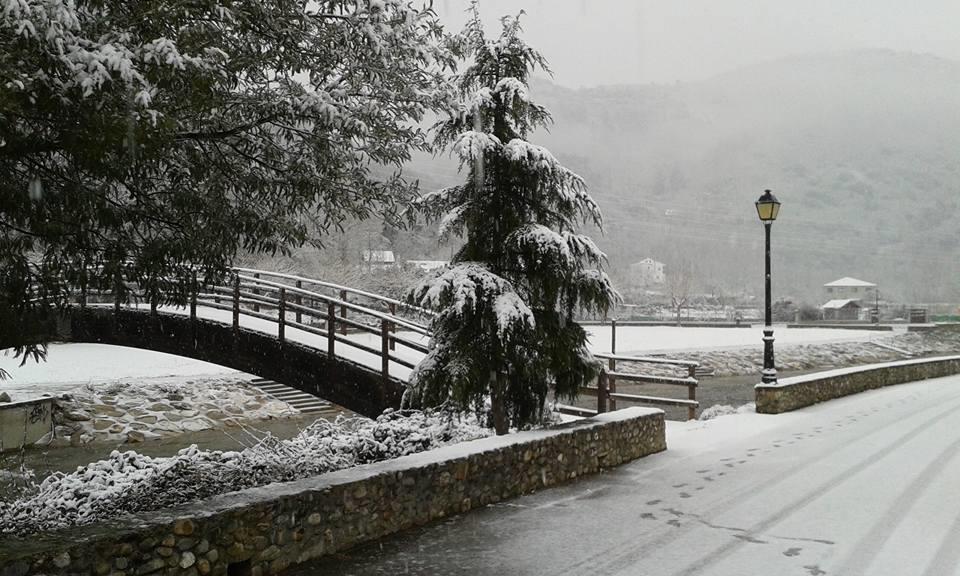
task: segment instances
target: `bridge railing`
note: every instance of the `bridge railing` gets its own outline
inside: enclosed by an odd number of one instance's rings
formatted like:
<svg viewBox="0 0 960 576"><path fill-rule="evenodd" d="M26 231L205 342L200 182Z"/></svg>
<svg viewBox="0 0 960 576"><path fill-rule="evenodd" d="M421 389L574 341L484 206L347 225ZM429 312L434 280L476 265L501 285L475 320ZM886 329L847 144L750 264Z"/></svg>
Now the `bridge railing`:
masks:
<svg viewBox="0 0 960 576"><path fill-rule="evenodd" d="M648 405L687 408L687 419L696 419L699 406L696 395L699 382L696 376L699 363L694 361L654 357L616 355L616 320L612 324L611 353L593 353L596 357L607 361L594 386L583 386L580 390L583 394L597 398L597 410L559 404L558 409L562 412L575 415L589 415L616 410L620 401ZM639 385L663 385L687 388L687 398L681 398L632 394L617 391L617 381L624 381ZM681 373L671 375L671 371Z"/></svg>
<svg viewBox="0 0 960 576"><path fill-rule="evenodd" d="M232 269L237 273L253 277L259 280L264 279L298 288L303 288L337 298L344 302L353 302L368 308L382 311L394 316L400 316L427 323L434 315L433 311L411 305L405 302L378 294L347 286L291 274L238 267ZM349 307L342 307L338 309L342 318L347 318ZM346 329L346 325L341 328Z"/></svg>
<svg viewBox="0 0 960 576"><path fill-rule="evenodd" d="M418 363L398 353L398 347L426 354L429 346L421 340L430 336L429 327L410 318L429 316L430 312L387 297L318 280L280 273L241 268L235 268L225 283L204 284L196 279L170 278L169 283L186 292L188 301L187 311L192 322L198 318L198 308L207 308L229 312L233 330L240 331L242 317L256 318L275 324L276 336L281 342L287 342L289 328L326 338L326 352L332 357L344 346L380 357L380 371L384 379L390 378L390 362L412 369ZM112 289L94 291L82 290L76 303L82 307L88 304L111 304L117 312L123 303L130 305L148 304L152 314L156 314L163 298L133 283L119 278ZM357 339L358 334L374 335L375 345ZM359 303L362 298L381 309ZM401 309L408 316L400 316Z"/></svg>

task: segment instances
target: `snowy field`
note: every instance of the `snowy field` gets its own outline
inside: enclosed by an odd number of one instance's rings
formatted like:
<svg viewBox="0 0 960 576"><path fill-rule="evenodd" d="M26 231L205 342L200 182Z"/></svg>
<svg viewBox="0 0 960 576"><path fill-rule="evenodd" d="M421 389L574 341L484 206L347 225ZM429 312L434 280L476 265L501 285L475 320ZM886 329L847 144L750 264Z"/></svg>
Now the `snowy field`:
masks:
<svg viewBox="0 0 960 576"><path fill-rule="evenodd" d="M617 352L626 354L633 353L653 353L733 349L749 347L762 348L762 325L749 328L711 328L664 326L617 326ZM810 328L791 329L778 324L774 329L775 347L795 345L875 340L891 336L892 332L882 331ZM595 352L609 352L611 348L611 326L587 326L591 349Z"/></svg>

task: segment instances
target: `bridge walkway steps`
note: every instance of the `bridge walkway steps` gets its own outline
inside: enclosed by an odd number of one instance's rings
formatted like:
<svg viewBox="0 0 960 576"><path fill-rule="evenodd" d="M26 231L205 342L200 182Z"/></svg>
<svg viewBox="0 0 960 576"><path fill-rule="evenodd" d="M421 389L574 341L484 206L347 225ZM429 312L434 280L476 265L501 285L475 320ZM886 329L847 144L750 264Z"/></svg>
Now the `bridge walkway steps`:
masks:
<svg viewBox="0 0 960 576"><path fill-rule="evenodd" d="M326 400L274 381L265 379L254 379L249 383L274 399L282 401L292 406L304 414L331 416L342 413L343 409Z"/></svg>

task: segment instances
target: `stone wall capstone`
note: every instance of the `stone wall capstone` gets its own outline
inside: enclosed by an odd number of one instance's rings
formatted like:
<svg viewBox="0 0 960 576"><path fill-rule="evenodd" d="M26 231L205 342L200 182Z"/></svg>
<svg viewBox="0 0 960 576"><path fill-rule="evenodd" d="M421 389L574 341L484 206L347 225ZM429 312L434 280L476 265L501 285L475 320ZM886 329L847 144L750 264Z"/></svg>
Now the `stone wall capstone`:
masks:
<svg viewBox="0 0 960 576"><path fill-rule="evenodd" d="M182 575L193 576L245 574L260 576L279 573L288 567L408 528L461 512L565 482L666 449L663 411L646 408L630 408L551 428L483 439L306 479L245 490L159 512L131 515L110 521L23 538L7 537L0 540L0 576L91 574L106 576Z"/></svg>
<svg viewBox="0 0 960 576"><path fill-rule="evenodd" d="M756 409L757 413L776 414L791 411L825 401L877 388L919 380L942 377L960 373L960 356L946 356L876 364L828 371L783 379L775 384L758 384L755 388Z"/></svg>

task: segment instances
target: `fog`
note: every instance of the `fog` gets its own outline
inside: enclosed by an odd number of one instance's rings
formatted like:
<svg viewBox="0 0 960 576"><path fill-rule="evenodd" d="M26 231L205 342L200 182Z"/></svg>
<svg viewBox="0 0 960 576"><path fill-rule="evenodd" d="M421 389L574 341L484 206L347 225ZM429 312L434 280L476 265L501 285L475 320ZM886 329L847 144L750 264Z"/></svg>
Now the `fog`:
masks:
<svg viewBox="0 0 960 576"><path fill-rule="evenodd" d="M930 0L910 3L890 0L775 2L760 0L686 0L682 2L615 0L483 0L479 6L491 36L497 34L499 17L524 10L525 39L545 55L555 74L532 83L533 98L553 111L555 126L531 137L584 177L606 216L606 232L597 240L609 256L613 275L631 299L642 300L645 294L632 285L630 265L648 257L665 263L668 282L652 289L666 291L672 271L693 271L693 292L762 295L762 232L752 205L765 188L772 188L784 205L774 231L775 296L818 306L828 299L822 284L848 276L879 284L881 297L900 304L941 302L943 313L955 313L960 299L960 198L960 33L960 3ZM457 182L456 165L442 157L420 159L412 167L426 189ZM449 28L460 28L468 0L439 0L434 6ZM441 246L432 255L443 258Z"/></svg>
<svg viewBox="0 0 960 576"><path fill-rule="evenodd" d="M960 60L960 3L950 0L807 0L800 2L757 0L481 0L480 9L492 31L499 16L524 10L528 16L524 22L528 40L542 51L552 65L557 83L570 87L619 84L656 83L697 80L745 66L797 54L871 48L879 48L924 53ZM447 24L457 29L464 22L469 0L436 0L435 9Z"/></svg>

